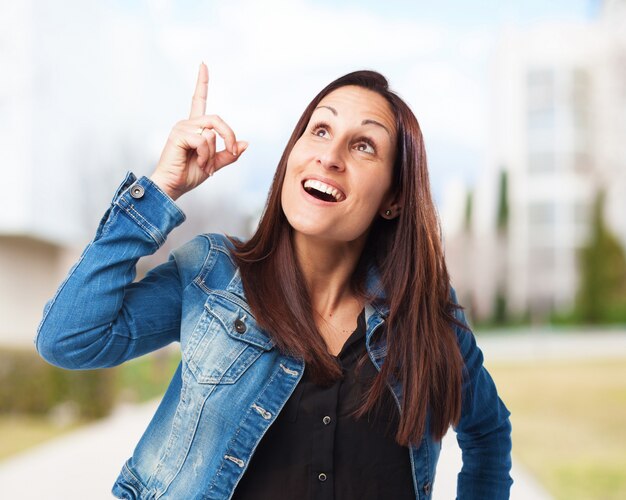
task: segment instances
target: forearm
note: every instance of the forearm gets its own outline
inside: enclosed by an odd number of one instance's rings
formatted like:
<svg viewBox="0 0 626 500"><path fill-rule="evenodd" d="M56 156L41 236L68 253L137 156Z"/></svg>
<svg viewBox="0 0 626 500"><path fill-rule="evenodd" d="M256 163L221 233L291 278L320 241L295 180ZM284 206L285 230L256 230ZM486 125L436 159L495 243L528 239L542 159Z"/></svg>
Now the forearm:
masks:
<svg viewBox="0 0 626 500"><path fill-rule="evenodd" d="M150 306L145 297L133 292L132 283L136 275L136 263L140 257L154 253L163 243L168 233L183 221L185 216L167 196L145 177L133 184L135 177L130 172L118 189L109 208L102 219L94 237L70 271L52 299L46 304L35 342L38 351L49 363L68 368L92 368L115 365L125 360L171 342L175 318L172 310L152 308L155 314L134 314L139 310ZM165 278L175 281L175 264L161 268Z"/></svg>

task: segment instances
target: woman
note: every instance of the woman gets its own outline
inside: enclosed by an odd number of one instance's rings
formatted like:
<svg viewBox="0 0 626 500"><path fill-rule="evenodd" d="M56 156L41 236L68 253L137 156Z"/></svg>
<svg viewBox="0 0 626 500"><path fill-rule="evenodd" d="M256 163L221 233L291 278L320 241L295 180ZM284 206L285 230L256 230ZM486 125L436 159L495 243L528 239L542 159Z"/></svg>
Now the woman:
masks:
<svg viewBox="0 0 626 500"><path fill-rule="evenodd" d="M202 234L171 253L169 260L133 284L137 259L157 250L171 230L186 218L174 201L225 166L236 161L247 147L219 117L205 114L208 80L207 66L201 65L190 118L175 125L151 179L127 174L90 243L44 311L35 344L47 361L69 369L109 367L179 340L183 358L154 417L112 489L117 498L257 498L430 498L442 436L454 424L463 453L463 466L457 485L459 498L508 498L511 442L509 412L499 398L449 283L431 195L422 136L415 116L378 73L360 70L335 80L314 98L299 120L278 165L259 227L248 242L216 234ZM216 152L216 133L224 139L225 149Z"/></svg>

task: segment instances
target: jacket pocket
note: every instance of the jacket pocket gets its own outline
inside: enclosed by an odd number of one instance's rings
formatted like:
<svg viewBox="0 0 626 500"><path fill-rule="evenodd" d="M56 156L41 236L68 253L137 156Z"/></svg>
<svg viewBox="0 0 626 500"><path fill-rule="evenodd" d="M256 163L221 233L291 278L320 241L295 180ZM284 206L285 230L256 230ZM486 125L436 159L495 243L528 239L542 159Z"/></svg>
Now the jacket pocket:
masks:
<svg viewBox="0 0 626 500"><path fill-rule="evenodd" d="M274 343L257 325L246 304L236 297L231 297L225 292L211 294L205 302L203 311L189 340L187 348L183 354L189 369L199 384L234 384L241 376L259 357L262 353L273 348Z"/></svg>

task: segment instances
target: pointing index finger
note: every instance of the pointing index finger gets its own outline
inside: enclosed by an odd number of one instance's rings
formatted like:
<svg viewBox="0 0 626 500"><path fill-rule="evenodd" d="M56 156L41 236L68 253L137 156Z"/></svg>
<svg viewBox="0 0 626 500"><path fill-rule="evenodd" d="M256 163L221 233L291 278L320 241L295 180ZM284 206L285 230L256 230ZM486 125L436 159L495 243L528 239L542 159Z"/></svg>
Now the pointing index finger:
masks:
<svg viewBox="0 0 626 500"><path fill-rule="evenodd" d="M204 115L206 110L206 102L208 90L208 67L203 63L201 63L198 74L197 82L191 105L190 119Z"/></svg>

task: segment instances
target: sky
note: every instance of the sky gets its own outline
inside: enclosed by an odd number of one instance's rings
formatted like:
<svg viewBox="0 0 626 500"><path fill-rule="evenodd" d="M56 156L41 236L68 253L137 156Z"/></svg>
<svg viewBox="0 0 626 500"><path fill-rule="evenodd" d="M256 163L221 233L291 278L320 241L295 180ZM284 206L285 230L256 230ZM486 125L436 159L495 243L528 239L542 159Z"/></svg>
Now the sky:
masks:
<svg viewBox="0 0 626 500"><path fill-rule="evenodd" d="M431 182L438 197L449 176L456 176L471 184L484 166L486 144L488 140L489 74L490 57L499 32L507 28L557 20L583 21L594 17L599 2L591 0L521 1L371 1L287 0L212 2L193 1L173 2L161 0L154 2L116 2L120 14L142 19L162 53L163 70L171 75L172 100L184 111L199 60L207 62L211 79L207 113L219 113L249 142L248 159L255 165L244 180L245 189L260 203L266 193L260 186L267 187L283 147L299 115L311 98L328 82L346 72L363 68L376 69L386 75L392 87L410 104L422 127L431 168Z"/></svg>
<svg viewBox="0 0 626 500"><path fill-rule="evenodd" d="M471 185L486 166L486 153L489 143L489 117L492 53L501 32L532 24L557 21L587 22L595 16L599 0L492 0L384 1L239 0L221 1L193 0L115 0L111 2L69 0L60 4L34 0L32 13L15 19L35 19L33 25L4 26L15 31L14 58L7 63L17 67L6 74L17 75L24 68L22 47L35 41L33 79L37 94L33 108L50 116L51 125L42 139L47 161L57 165L39 176L44 187L59 178L69 187L76 170L80 182L110 171L99 195L85 191L84 198L100 209L120 181L122 170L131 170L137 175L150 175L174 123L187 117L200 61L207 62L210 77L207 113L220 115L240 138L251 143L241 159L180 200L181 206L205 205L212 200L236 198L245 212L258 213L263 207L272 176L293 127L304 108L319 90L340 75L359 69L374 69L386 75L392 89L405 99L418 118L425 140L433 189L437 200L453 177ZM17 9L7 0L0 0L0 9ZM85 227L92 227L95 215L89 215Z"/></svg>

